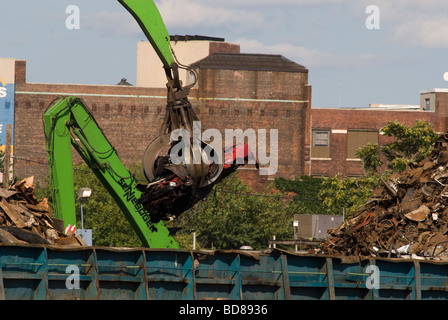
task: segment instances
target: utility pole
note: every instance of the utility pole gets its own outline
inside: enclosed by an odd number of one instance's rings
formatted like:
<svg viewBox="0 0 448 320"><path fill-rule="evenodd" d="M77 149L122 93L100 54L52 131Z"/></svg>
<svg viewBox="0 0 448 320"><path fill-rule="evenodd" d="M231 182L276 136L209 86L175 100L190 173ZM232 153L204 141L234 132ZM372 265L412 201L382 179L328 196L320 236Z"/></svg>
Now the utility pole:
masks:
<svg viewBox="0 0 448 320"><path fill-rule="evenodd" d="M11 124L7 124L6 128L6 132L5 153L4 158L3 179L3 185L5 188L9 187L10 175L9 177L10 169L11 148L12 124L11 126Z"/></svg>

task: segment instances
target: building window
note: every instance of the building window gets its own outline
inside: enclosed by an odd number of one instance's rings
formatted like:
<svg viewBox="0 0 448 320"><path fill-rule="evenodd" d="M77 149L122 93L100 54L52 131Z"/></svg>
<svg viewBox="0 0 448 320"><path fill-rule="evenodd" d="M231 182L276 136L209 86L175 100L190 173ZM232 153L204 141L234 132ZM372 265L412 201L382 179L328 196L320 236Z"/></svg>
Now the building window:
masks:
<svg viewBox="0 0 448 320"><path fill-rule="evenodd" d="M348 130L347 135L347 159L358 159L356 152L359 147L364 147L368 144L378 144L378 131L356 130Z"/></svg>
<svg viewBox="0 0 448 320"><path fill-rule="evenodd" d="M430 110L430 98L425 98L425 105L424 110Z"/></svg>
<svg viewBox="0 0 448 320"><path fill-rule="evenodd" d="M329 138L330 134L329 130L314 130L313 133L313 146L316 146L329 147Z"/></svg>
<svg viewBox="0 0 448 320"><path fill-rule="evenodd" d="M313 158L330 158L330 130L328 130L314 129L312 139L314 140L312 141L311 156Z"/></svg>

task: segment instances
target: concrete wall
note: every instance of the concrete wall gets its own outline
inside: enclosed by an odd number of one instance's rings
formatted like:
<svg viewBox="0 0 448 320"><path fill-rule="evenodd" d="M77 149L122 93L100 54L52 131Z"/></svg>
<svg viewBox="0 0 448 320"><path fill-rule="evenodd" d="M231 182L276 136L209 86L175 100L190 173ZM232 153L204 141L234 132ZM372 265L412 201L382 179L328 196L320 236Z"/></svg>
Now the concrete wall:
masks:
<svg viewBox="0 0 448 320"><path fill-rule="evenodd" d="M136 86L154 88L165 88L167 82L162 63L149 42L147 41L140 41L137 45L137 81ZM179 62L184 65L189 65L215 52L239 52L239 45L218 41L196 40L182 41L171 41L170 44ZM179 78L183 81L184 85L190 84L190 75L185 69L179 69Z"/></svg>

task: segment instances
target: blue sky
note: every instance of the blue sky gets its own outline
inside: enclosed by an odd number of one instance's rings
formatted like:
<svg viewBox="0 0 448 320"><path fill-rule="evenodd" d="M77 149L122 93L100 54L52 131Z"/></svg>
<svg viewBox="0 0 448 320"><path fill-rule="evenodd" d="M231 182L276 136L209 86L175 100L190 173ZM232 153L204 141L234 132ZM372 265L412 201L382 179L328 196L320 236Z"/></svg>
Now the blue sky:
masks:
<svg viewBox="0 0 448 320"><path fill-rule="evenodd" d="M229 42L241 44L241 52L279 54L309 68L309 82L313 88L312 107L363 107L373 103L396 104L419 104L419 90L448 87L442 76L448 69L448 1L438 0L248 0L155 0L170 34L193 34L223 37ZM131 84L136 82L136 52L137 42L146 39L131 15L115 0L42 0L38 1L24 0L9 1L0 0L0 25L1 29L0 56L27 60L27 78L30 82L98 84L115 84L125 76ZM80 30L66 29L65 22L69 15L65 12L68 5L77 5L80 10ZM366 12L366 7L372 4L378 6L380 29L369 30L366 26L366 19L371 15Z"/></svg>

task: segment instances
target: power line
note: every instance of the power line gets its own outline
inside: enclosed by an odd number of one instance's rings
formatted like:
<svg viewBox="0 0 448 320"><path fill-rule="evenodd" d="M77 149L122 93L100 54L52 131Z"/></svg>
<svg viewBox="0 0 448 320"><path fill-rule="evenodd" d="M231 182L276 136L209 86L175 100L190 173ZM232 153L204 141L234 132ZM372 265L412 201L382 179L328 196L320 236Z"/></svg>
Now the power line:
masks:
<svg viewBox="0 0 448 320"><path fill-rule="evenodd" d="M12 157L15 159L21 160L23 161L30 162L42 165L48 166L48 162L45 162L34 160L29 159L15 156ZM75 171L88 173L92 173L93 175L93 172L86 170L75 168L72 169Z"/></svg>

